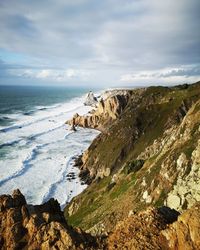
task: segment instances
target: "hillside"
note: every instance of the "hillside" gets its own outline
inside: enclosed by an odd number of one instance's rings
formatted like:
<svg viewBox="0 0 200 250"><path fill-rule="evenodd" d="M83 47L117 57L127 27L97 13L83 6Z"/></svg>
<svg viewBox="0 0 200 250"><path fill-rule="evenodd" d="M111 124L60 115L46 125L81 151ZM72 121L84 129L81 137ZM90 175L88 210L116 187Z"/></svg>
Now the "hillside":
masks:
<svg viewBox="0 0 200 250"><path fill-rule="evenodd" d="M199 166L200 162L200 133L199 129L200 113L200 82L192 85L183 85L169 88L165 87L151 87L140 90L129 90L127 103L116 119L111 119L102 130L103 131L93 142L89 148L82 157L82 161L79 160L83 178L91 183L85 191L73 199L71 203L65 208L65 216L71 225L80 227L95 235L98 234L106 234L113 229L117 222L125 218L130 214L146 208L150 205L157 207L164 205L164 204L181 212L186 209L191 207L195 202L200 200L199 178L200 176ZM102 124L106 124L103 120Z"/></svg>

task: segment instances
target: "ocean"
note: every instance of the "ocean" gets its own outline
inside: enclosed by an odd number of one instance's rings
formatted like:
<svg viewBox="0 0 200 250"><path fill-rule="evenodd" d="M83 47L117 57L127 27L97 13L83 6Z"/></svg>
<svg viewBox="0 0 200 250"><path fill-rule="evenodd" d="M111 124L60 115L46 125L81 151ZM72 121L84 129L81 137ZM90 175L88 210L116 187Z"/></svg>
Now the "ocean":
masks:
<svg viewBox="0 0 200 250"><path fill-rule="evenodd" d="M87 186L80 182L78 176L79 170L73 166L74 157L82 153L90 144L95 137L100 133L96 130L80 128L75 132L71 131L69 126L65 124L65 121L71 118L75 113L84 114L88 112L91 108L83 105L85 96L89 89L81 88L53 87L19 86L0 86L0 194L10 194L14 189L19 188L25 196L28 203L40 204L45 202L52 197L58 200L62 208L75 196L76 196ZM69 179L70 174L75 176Z"/></svg>

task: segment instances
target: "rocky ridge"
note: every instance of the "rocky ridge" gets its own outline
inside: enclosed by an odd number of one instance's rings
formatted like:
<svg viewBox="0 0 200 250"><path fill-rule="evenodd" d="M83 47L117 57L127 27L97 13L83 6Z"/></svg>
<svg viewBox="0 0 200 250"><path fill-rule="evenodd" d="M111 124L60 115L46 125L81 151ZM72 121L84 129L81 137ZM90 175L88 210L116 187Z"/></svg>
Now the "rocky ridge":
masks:
<svg viewBox="0 0 200 250"><path fill-rule="evenodd" d="M150 207L146 210L139 213L131 216L122 221L117 224L113 232L109 235L108 240L108 250L119 249L129 249L144 250L142 249L161 250L165 249L172 250L176 249L179 250L185 249L188 250L195 250L199 249L200 243L200 220L198 219L200 214L200 203L197 204L187 211L180 215L174 210L172 210L167 207L162 207L157 209Z"/></svg>

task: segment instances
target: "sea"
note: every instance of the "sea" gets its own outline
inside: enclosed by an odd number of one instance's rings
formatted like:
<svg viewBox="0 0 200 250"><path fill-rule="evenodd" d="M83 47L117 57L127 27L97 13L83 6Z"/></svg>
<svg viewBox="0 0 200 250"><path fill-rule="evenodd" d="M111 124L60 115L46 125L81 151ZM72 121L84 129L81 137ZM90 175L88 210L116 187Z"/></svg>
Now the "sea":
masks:
<svg viewBox="0 0 200 250"><path fill-rule="evenodd" d="M74 165L74 158L86 150L93 140L99 133L98 130L78 128L76 132L70 130L70 126L65 124L66 120L70 119L76 113L82 115L87 113L92 108L83 105L86 93L90 90L86 88L35 86L0 86L0 194L11 194L14 189L18 188L25 196L28 203L35 204L40 204L45 202L51 198L57 199L62 208L75 196L85 189L86 185L80 181L78 177L79 171Z"/></svg>

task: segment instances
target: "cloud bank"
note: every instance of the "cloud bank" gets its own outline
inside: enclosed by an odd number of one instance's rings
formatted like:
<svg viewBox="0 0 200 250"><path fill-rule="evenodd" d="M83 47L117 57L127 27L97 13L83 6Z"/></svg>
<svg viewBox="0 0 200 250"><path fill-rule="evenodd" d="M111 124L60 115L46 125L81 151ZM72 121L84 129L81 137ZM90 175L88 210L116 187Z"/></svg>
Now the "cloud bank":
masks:
<svg viewBox="0 0 200 250"><path fill-rule="evenodd" d="M152 80L157 83L172 83L198 80L200 75L200 34L199 27L200 19L199 14L200 0L168 0L164 1L154 0L79 0L73 1L67 0L25 1L8 0L0 2L0 28L1 32L0 41L0 78L4 80L8 78L16 78L20 84L20 79L33 79L43 82L61 82L65 84L108 84L112 85L137 84L148 84Z"/></svg>

